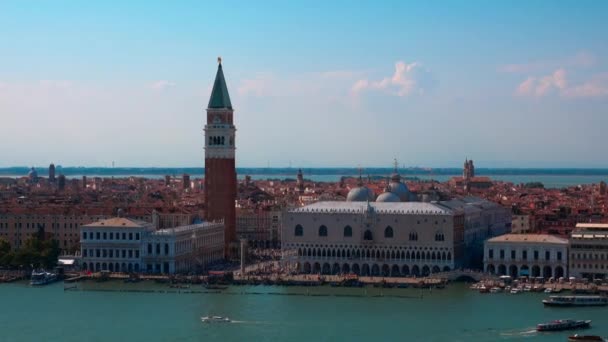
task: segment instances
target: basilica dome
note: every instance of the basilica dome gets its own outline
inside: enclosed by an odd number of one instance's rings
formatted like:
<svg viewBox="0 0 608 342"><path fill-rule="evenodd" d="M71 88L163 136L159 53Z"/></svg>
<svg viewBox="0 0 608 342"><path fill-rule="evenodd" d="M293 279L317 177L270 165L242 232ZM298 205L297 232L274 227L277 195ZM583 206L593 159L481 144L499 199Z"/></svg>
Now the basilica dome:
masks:
<svg viewBox="0 0 608 342"><path fill-rule="evenodd" d="M389 191L388 191L381 194L377 197L376 202L401 202L400 197L395 194Z"/></svg>
<svg viewBox="0 0 608 342"><path fill-rule="evenodd" d="M401 178L396 169L395 168L395 173L391 174L389 186L390 191L399 197L402 202L408 201L410 197L410 191L405 183L401 182Z"/></svg>
<svg viewBox="0 0 608 342"><path fill-rule="evenodd" d="M38 177L37 171L33 168L35 167L31 167L30 171L28 173L28 177L33 180L37 179Z"/></svg>
<svg viewBox="0 0 608 342"><path fill-rule="evenodd" d="M362 185L359 186L354 188L350 190L347 196L346 201L353 202L358 202L373 201L375 196L374 195L373 191L366 187Z"/></svg>
<svg viewBox="0 0 608 342"><path fill-rule="evenodd" d="M393 193L399 197L400 201L404 202L409 200L410 196L410 192L406 184L399 182L391 181L390 185L389 183L390 192Z"/></svg>

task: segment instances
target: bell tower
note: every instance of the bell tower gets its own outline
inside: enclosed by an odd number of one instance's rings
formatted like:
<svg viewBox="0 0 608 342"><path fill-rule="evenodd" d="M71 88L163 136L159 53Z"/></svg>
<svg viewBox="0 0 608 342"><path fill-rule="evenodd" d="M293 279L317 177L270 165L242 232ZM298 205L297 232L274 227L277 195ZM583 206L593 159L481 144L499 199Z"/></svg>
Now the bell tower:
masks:
<svg viewBox="0 0 608 342"><path fill-rule="evenodd" d="M236 229L235 204L237 188L235 164L235 137L236 129L233 122L233 110L223 72L221 58L218 58L218 68L207 110L207 118L204 130L205 138L205 190L206 220L224 220L225 228L225 256L229 258L236 255L238 248L236 237Z"/></svg>

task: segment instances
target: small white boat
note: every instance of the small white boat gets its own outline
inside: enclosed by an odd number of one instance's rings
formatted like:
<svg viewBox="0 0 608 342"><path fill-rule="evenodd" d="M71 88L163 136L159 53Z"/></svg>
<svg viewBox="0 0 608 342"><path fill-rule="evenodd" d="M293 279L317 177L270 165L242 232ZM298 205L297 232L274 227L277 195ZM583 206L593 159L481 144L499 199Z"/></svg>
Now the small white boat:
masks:
<svg viewBox="0 0 608 342"><path fill-rule="evenodd" d="M218 316L205 316L200 318L203 323L230 323L231 321L228 317Z"/></svg>
<svg viewBox="0 0 608 342"><path fill-rule="evenodd" d="M554 291L550 288L546 288L544 291L544 293L551 293Z"/></svg>
<svg viewBox="0 0 608 342"><path fill-rule="evenodd" d="M499 287L493 287L490 289L490 293L498 293L502 292L502 289Z"/></svg>
<svg viewBox="0 0 608 342"><path fill-rule="evenodd" d="M521 289L516 287L517 288L512 288L510 291L511 294L519 294L523 291Z"/></svg>
<svg viewBox="0 0 608 342"><path fill-rule="evenodd" d="M530 292L532 288L532 287L528 285L524 287L523 290L525 292Z"/></svg>

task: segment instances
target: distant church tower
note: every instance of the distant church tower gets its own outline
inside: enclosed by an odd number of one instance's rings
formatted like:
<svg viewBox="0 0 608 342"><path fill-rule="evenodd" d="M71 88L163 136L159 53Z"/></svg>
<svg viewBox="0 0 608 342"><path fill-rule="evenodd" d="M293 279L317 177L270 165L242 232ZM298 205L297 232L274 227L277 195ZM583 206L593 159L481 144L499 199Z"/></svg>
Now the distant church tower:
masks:
<svg viewBox="0 0 608 342"><path fill-rule="evenodd" d="M49 167L49 182L55 182L55 166L52 162Z"/></svg>
<svg viewBox="0 0 608 342"><path fill-rule="evenodd" d="M475 177L475 170L473 162L473 160L470 160L466 159L464 163L463 172L463 178L466 179L470 179L474 177Z"/></svg>
<svg viewBox="0 0 608 342"><path fill-rule="evenodd" d="M303 174L301 169L299 169L297 175L297 185L298 191L300 194L304 193L305 188Z"/></svg>
<svg viewBox="0 0 608 342"><path fill-rule="evenodd" d="M235 135L236 129L233 122L233 111L222 68L221 58L218 58L218 68L207 110L207 121L204 129L205 133L205 188L206 220L218 220L223 219L225 224L225 257L235 256L238 248L236 237L236 223L235 204L237 189L235 162Z"/></svg>

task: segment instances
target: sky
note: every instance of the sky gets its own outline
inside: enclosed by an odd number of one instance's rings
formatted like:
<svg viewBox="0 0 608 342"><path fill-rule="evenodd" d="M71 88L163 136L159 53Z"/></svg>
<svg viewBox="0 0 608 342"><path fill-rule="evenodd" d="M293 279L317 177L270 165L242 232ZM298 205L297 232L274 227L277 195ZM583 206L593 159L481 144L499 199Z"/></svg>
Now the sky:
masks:
<svg viewBox="0 0 608 342"><path fill-rule="evenodd" d="M0 1L0 166L96 166L187 167L204 166L203 132L205 112L217 68L217 56L221 56L235 115L238 167L390 167L395 157L402 166L460 167L465 158L474 159L477 167L608 167L606 155L608 120L608 2L602 1L132 1Z"/></svg>

